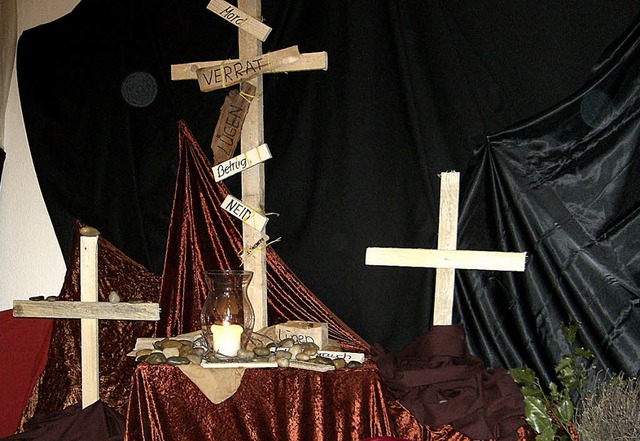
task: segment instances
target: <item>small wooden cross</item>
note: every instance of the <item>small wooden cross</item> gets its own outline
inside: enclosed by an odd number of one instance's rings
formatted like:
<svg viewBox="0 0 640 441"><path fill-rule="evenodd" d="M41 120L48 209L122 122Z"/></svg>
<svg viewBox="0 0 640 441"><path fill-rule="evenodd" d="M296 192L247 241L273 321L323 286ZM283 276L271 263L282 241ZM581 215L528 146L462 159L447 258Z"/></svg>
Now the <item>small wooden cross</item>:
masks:
<svg viewBox="0 0 640 441"><path fill-rule="evenodd" d="M459 190L459 172L447 172L441 174L441 191L438 236L438 246L437 250L398 248L366 248L365 264L369 265L402 266L415 267L436 268L436 280L433 319L433 325L450 325L452 322L455 269L499 270L504 271L524 271L526 257L526 253L481 251L472 251L456 250L457 236Z"/></svg>
<svg viewBox="0 0 640 441"><path fill-rule="evenodd" d="M144 320L155 321L159 320L160 309L158 303L120 303L98 302L98 242L99 232L95 228L83 227L80 231L80 285L81 301L47 301L17 300L13 301L13 317L57 318L81 319L81 361L82 383L82 403L83 409L99 400L99 362L98 319L121 320Z"/></svg>

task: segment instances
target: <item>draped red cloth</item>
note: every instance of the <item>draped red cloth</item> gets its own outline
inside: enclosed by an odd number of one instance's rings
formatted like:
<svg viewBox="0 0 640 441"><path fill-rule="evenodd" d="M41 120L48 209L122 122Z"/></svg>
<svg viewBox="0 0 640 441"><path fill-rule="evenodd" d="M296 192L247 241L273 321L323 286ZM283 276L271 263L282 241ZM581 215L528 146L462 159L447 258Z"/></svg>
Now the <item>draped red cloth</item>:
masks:
<svg viewBox="0 0 640 441"><path fill-rule="evenodd" d="M359 437L392 436L413 440L450 441L471 441L448 425L433 429L418 423L413 415L395 399L381 382L378 368L370 361L364 368L327 373L308 372L291 369L247 370L237 394L219 405L211 404L177 367L137 365L124 355L134 346L136 337L174 335L200 328L200 309L206 297L202 269L237 268L240 264L239 252L242 248L239 222L219 207L227 193L226 186L214 182L210 165L183 121L178 123L180 160L162 280L124 255L103 238L99 239L99 298L104 301L112 290L117 291L123 300L140 299L160 302L162 320L155 324L146 322L100 321L100 393L102 401L128 417L127 439L193 439L198 431L208 434L218 430L210 427L213 423L220 428L221 439L338 439L336 434L352 434ZM328 322L329 336L348 350L369 353L370 347L309 291L271 248L267 252L269 324L296 319ZM54 411L80 401L79 322L75 320L55 320L47 365L31 397L23 422L39 411ZM61 299L79 301L79 235L76 227L75 240ZM308 419L322 420L323 433L318 432ZM173 437L162 437L165 431L172 433ZM284 407L291 410L283 413L278 410ZM523 431L518 439L527 439Z"/></svg>
<svg viewBox="0 0 640 441"><path fill-rule="evenodd" d="M243 248L240 222L220 207L228 192L224 184L215 182L211 166L183 120L178 123L180 156L163 276L160 304L163 314L157 326L157 335L174 335L200 329L200 312L206 297L206 285L202 274L203 270L239 268L241 264L240 254ZM329 336L351 350L368 351L370 346L323 304L294 274L272 248L267 248L267 270L268 316L270 325L289 320L306 320L329 323Z"/></svg>

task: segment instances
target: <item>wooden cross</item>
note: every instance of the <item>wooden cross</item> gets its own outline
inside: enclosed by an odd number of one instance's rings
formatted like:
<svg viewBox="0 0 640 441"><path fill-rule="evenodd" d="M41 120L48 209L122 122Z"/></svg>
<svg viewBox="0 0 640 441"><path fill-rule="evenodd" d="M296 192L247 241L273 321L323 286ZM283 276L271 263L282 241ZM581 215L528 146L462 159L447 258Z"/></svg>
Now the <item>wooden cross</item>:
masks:
<svg viewBox="0 0 640 441"><path fill-rule="evenodd" d="M524 271L526 257L526 253L481 251L472 251L456 250L457 236L459 190L459 172L447 172L441 174L441 191L437 250L398 248L366 248L365 264L369 265L402 266L436 268L436 280L433 319L433 325L450 325L452 322L455 269L499 270L504 271Z"/></svg>
<svg viewBox="0 0 640 441"><path fill-rule="evenodd" d="M237 8L223 0L211 0L207 7L212 12L239 28L238 29L239 59L235 60L197 62L171 65L171 80L197 80L196 72L202 68L224 65L228 67L239 61L256 59L262 55L262 43L269 35L270 29L259 21L262 13L261 0L238 0ZM248 296L254 309L256 319L254 328L259 329L268 326L267 307L266 251L265 247L260 247L242 260L244 268L255 273L248 289ZM257 88L242 127L240 143L242 154L264 143L264 124L263 79L261 75L246 81ZM259 164L241 172L242 202L256 210L265 211L265 179L264 164ZM273 66L269 73L316 70L326 70L328 62L326 51L306 54L301 54L298 60L290 64ZM266 231L258 231L243 222L243 249L251 249L262 239Z"/></svg>
<svg viewBox="0 0 640 441"><path fill-rule="evenodd" d="M83 409L99 400L99 362L98 319L121 320L144 320L155 321L159 320L159 303L120 303L98 302L98 241L99 233L95 228L83 227L80 231L80 285L81 301L47 301L17 300L13 301L13 317L22 317L81 319L81 361L82 383L82 403Z"/></svg>

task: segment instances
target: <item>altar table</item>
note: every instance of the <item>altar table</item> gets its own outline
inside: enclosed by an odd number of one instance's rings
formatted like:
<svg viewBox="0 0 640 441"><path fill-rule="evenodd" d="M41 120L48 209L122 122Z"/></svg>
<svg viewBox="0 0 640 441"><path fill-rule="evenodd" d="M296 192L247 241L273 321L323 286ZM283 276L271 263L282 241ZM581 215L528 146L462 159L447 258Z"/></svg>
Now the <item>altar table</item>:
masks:
<svg viewBox="0 0 640 441"><path fill-rule="evenodd" d="M378 371L374 364L367 364L362 368L320 372L289 368L246 369L240 385L235 394L219 404L214 404L176 367L165 365L154 366L142 364L136 367L128 410L125 440L133 441L204 440L245 441L323 440L330 441L358 441L377 436L397 436L396 423L391 417ZM419 424L399 408L404 417L405 430L414 431L417 439L421 439Z"/></svg>

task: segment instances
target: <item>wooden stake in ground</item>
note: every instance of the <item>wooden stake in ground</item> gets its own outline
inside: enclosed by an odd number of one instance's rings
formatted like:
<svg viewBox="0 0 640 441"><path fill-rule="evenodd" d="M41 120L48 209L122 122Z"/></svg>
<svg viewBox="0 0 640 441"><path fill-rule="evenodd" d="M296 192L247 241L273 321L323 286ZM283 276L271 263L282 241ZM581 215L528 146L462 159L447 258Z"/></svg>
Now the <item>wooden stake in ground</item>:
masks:
<svg viewBox="0 0 640 441"><path fill-rule="evenodd" d="M98 243L99 233L95 228L83 227L80 231L80 286L81 298L80 302L57 301L53 302L41 301L24 301L16 300L13 304L13 317L65 318L81 320L81 361L82 383L82 403L83 409L99 400L99 360L98 319L123 320L144 320L155 321L159 320L159 305L155 303L142 303L138 304L98 302Z"/></svg>
<svg viewBox="0 0 640 441"><path fill-rule="evenodd" d="M526 258L526 253L510 252L472 251L456 250L457 240L458 207L459 195L459 172L447 172L441 174L441 191L437 250L396 248L366 248L365 264L370 265L402 266L432 268L436 268L436 280L433 319L433 325L450 325L452 320L454 293L455 269L495 270L504 271L524 271Z"/></svg>

